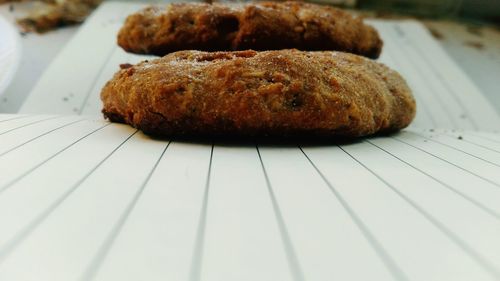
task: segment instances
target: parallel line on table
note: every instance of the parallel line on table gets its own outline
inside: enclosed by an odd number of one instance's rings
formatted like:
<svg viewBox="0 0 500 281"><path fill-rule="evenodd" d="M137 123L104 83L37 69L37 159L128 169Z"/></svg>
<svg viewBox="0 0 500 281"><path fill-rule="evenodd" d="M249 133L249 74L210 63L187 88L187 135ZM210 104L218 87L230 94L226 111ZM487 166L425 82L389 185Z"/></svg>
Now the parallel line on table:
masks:
<svg viewBox="0 0 500 281"><path fill-rule="evenodd" d="M326 184L332 193L355 224L376 254L380 259L384 265L394 278L396 280L410 280L408 277L396 262L388 253L387 251L354 210L333 185L326 177L323 173L301 147L299 148L302 152L308 161Z"/></svg>
<svg viewBox="0 0 500 281"><path fill-rule="evenodd" d="M495 139L488 137L478 134L474 134L474 132L467 132L470 134L476 137L486 140L497 143L500 143L500 140Z"/></svg>
<svg viewBox="0 0 500 281"><path fill-rule="evenodd" d="M395 137L390 137L393 139L412 147L427 154L432 156L461 170L472 175L481 179L489 183L498 187L500 187L500 184L493 181L480 175L460 166L450 161L438 156L423 149L417 146L411 144L407 142Z"/></svg>
<svg viewBox="0 0 500 281"><path fill-rule="evenodd" d="M19 126L5 131L0 133L0 135L3 135L19 129L30 126L36 124L46 121L58 118L61 118L65 116L52 116L47 118L35 121Z"/></svg>
<svg viewBox="0 0 500 281"><path fill-rule="evenodd" d="M199 218L192 258L191 261L191 265L189 275L189 281L197 281L201 280L201 274L203 258L203 254L205 245L206 223L207 219L210 184L212 169L214 146L212 142L209 164L204 190L203 200Z"/></svg>
<svg viewBox="0 0 500 281"><path fill-rule="evenodd" d="M69 196L75 192L82 183L86 181L89 176L91 175L122 146L134 135L138 132L137 130L130 135L95 166L90 170L72 186L68 189L50 205L31 221L20 231L15 235L13 239L1 247L0 256L0 264L7 256L11 254L14 249L18 247L21 242L22 242L58 208ZM79 139L76 143L87 137L97 131L107 126L106 125L97 129L85 136ZM60 154L59 151L49 159L47 161ZM68 147L72 146L74 143L68 146Z"/></svg>
<svg viewBox="0 0 500 281"><path fill-rule="evenodd" d="M435 139L424 136L417 133L411 133L417 135L422 138L431 142L441 145L470 156L477 159L489 164L496 166L500 168L500 165L471 153L468 152L454 146L435 140ZM463 138L460 140L489 150L490 150L494 152L500 153L500 151L497 151L487 147L468 141ZM446 135L446 133L440 135L450 138L453 138L450 136Z"/></svg>
<svg viewBox="0 0 500 281"><path fill-rule="evenodd" d="M84 281L87 280L93 280L95 276L99 270L103 262L107 256L116 239L121 232L126 221L137 204L153 174L156 170L165 153L170 145L171 142L168 142L143 182L138 189L120 217L111 230L97 252L94 256L84 272L81 276L80 280Z"/></svg>
<svg viewBox="0 0 500 281"><path fill-rule="evenodd" d="M304 274L294 247L287 227L282 213L279 205L266 169L259 149L257 144L256 148L259 159L264 177L266 182L267 190L269 194L271 201L277 224L279 229L287 260L292 277L294 281L306 281Z"/></svg>
<svg viewBox="0 0 500 281"><path fill-rule="evenodd" d="M340 146L338 147L341 149L355 161L369 172L388 188L393 191L396 195L410 206L416 211L453 243L482 268L486 272L496 279L500 278L500 273L493 264L488 261L471 246L460 238L453 232L447 228L444 224L433 216L409 197L400 191L395 186L388 182L386 180L371 169L365 164L359 160Z"/></svg>
<svg viewBox="0 0 500 281"><path fill-rule="evenodd" d="M86 119L81 119L63 125L50 130L42 134L36 136L12 148L2 153L0 153L0 158L9 153L23 146L41 138L49 134L58 130L69 126L74 124L85 120Z"/></svg>
<svg viewBox="0 0 500 281"><path fill-rule="evenodd" d="M32 116L29 115L23 115L19 116L16 116L11 118L0 120L0 123L9 121L19 119L30 117Z"/></svg>
<svg viewBox="0 0 500 281"><path fill-rule="evenodd" d="M6 184L0 187L0 195L10 187L19 181L23 178L31 173L48 162L49 161L62 153L74 145L98 131L109 125L110 124L106 124L106 125L100 127L94 130L82 137L60 150L55 153L41 162L37 164L22 174L18 176Z"/></svg>
<svg viewBox="0 0 500 281"><path fill-rule="evenodd" d="M454 187L447 183L437 178L408 162L390 152L383 148L367 140L366 142L379 149L401 162L417 171L431 179L450 191L468 202L474 206L478 208L487 214L494 217L495 219L500 220L500 214L486 206L482 203L474 199L458 190Z"/></svg>

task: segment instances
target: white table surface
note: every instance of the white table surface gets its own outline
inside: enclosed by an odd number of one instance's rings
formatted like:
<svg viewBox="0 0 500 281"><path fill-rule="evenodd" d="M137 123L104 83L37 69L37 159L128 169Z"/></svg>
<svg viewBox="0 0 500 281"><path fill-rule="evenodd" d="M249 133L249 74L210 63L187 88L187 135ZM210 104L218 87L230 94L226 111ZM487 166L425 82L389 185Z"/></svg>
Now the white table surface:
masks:
<svg viewBox="0 0 500 281"><path fill-rule="evenodd" d="M32 33L21 36L22 48L22 56L20 65L12 81L6 90L0 101L0 113L16 113L40 76L53 59L72 37L78 29L78 27L68 27L41 35ZM10 4L0 5L0 15L12 23L15 22L15 18L22 16L28 7L26 4L14 4L14 11L10 11Z"/></svg>
<svg viewBox="0 0 500 281"><path fill-rule="evenodd" d="M490 28L482 28L473 32L464 24L460 24L448 21L426 22L426 24L439 32L442 36L439 41L450 55L471 78L495 107L500 111L500 92L497 81L500 76L500 31ZM21 40L23 49L21 63L13 80L0 101L0 113L16 113L44 70L59 52L78 30L78 26L58 29L41 35L32 33L22 36ZM12 12L9 4L0 5L0 15L13 23L16 17L23 16L30 4L13 4L14 8Z"/></svg>

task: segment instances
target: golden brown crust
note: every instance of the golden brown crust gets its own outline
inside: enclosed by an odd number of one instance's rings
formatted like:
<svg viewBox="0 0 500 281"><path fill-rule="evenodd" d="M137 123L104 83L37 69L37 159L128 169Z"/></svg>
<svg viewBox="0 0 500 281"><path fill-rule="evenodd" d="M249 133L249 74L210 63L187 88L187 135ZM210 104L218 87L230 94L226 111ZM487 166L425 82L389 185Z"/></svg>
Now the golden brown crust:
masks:
<svg viewBox="0 0 500 281"><path fill-rule="evenodd" d="M238 4L220 3L211 4L199 3L173 3L163 8L157 7L150 7L129 16L118 35L118 44L128 52L162 55L172 52L186 49L210 51L237 50L253 49L258 50L268 50L294 48L304 50L333 50L350 52L376 59L380 54L383 43L375 29L363 23L360 18L356 18L346 12L336 8L300 2L259 2L257 3Z"/></svg>
<svg viewBox="0 0 500 281"><path fill-rule="evenodd" d="M415 116L415 102L407 85L400 75L381 64L359 56L340 52L306 52L293 50L259 52L251 51L209 53L196 51L184 51L173 53L162 58L132 66L127 66L115 74L114 78L107 83L100 95L104 104L103 114L112 121L125 122L150 134L163 135L286 136L319 136L334 137L338 136L353 137L397 130L406 127Z"/></svg>

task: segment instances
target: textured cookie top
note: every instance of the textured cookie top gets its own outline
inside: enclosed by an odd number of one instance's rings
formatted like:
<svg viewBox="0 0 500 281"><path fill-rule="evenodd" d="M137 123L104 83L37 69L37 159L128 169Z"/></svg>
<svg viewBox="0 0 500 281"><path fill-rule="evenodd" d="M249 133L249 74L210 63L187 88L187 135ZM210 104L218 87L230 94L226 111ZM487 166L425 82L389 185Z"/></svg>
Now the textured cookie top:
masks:
<svg viewBox="0 0 500 281"><path fill-rule="evenodd" d="M170 4L165 7L149 7L128 17L118 36L118 44L127 51L147 54L164 55L170 52L189 49L209 51L240 50L252 49L257 50L268 50L294 48L304 50L333 50L349 52L373 58L378 58L383 44L375 29L363 23L361 19L354 17L348 13L336 8L300 2L259 2L257 3L217 3L213 4L197 3L178 3Z"/></svg>
<svg viewBox="0 0 500 281"><path fill-rule="evenodd" d="M105 86L101 95L104 105L103 114L113 121L124 122L152 134L167 135L260 135L287 136L291 135L360 136L381 132L398 130L407 126L415 116L415 102L407 85L400 75L381 64L365 58L347 53L326 51L320 52L308 52L293 50L259 52L251 51L210 53L197 51L184 51L173 53L162 58L121 69Z"/></svg>

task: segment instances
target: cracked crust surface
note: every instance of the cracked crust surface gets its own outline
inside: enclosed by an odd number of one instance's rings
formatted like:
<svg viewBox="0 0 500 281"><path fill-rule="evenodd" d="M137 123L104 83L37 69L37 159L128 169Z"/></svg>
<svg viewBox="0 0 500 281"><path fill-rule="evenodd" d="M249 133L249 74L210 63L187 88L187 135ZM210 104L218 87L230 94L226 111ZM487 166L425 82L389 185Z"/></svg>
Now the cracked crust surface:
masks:
<svg viewBox="0 0 500 281"><path fill-rule="evenodd" d="M145 61L134 66L126 65L106 84L101 93L101 97L104 104L103 113L111 121L127 123L150 134L172 136L214 135L219 136L275 136L279 137L294 136L353 137L398 130L407 126L415 116L415 102L408 86L398 73L381 64L357 55L333 51L311 52L292 50L257 52L253 51L221 52L180 51L149 62Z"/></svg>
<svg viewBox="0 0 500 281"><path fill-rule="evenodd" d="M165 7L149 7L128 17L118 36L118 44L125 50L130 52L159 55L181 50L194 50L213 51L254 49L255 50L269 50L294 48L302 50L333 50L349 52L373 58L377 58L380 54L383 43L375 29L363 23L361 19L357 18L342 10L332 7L300 2L258 2L245 4L229 3L176 3L170 4Z"/></svg>

